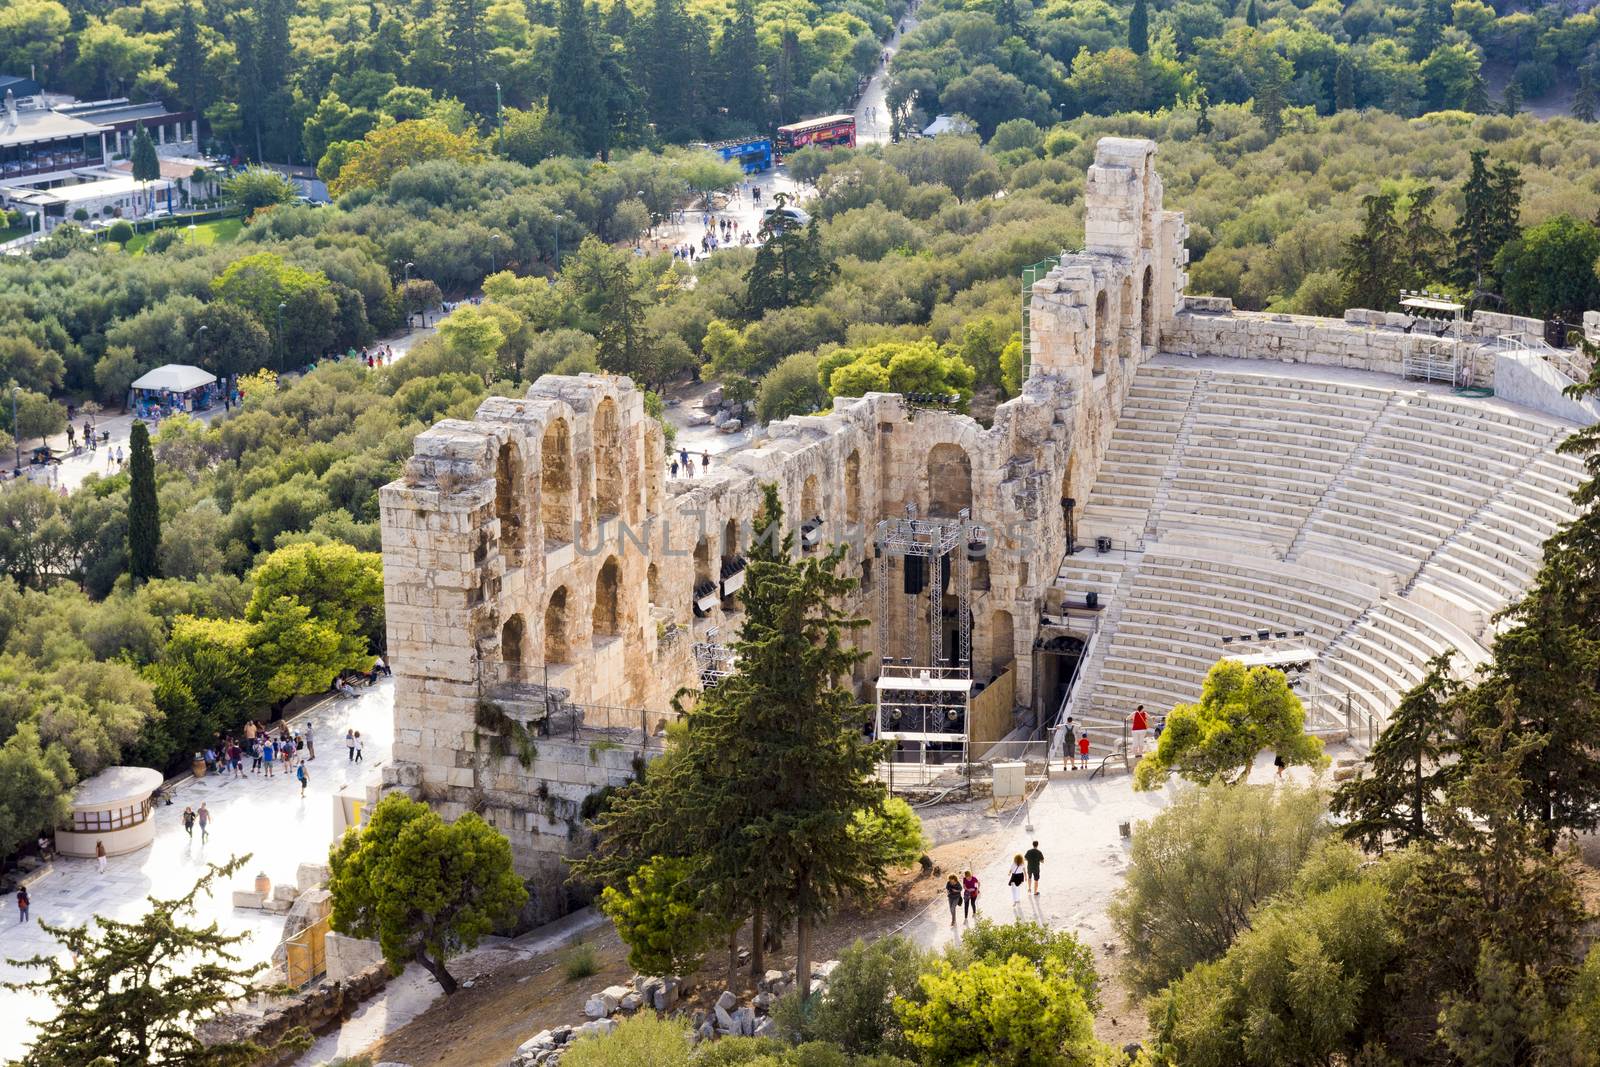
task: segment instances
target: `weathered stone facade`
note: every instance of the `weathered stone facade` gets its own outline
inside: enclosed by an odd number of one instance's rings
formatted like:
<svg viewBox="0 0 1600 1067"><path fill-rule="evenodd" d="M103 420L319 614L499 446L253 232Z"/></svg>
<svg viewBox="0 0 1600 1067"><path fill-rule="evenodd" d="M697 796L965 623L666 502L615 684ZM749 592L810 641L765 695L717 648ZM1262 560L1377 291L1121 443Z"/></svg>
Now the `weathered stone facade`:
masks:
<svg viewBox="0 0 1600 1067"><path fill-rule="evenodd" d="M830 413L776 422L754 447L718 456L693 478L667 479L663 435L630 380L607 376L543 377L521 399L488 399L470 421L447 420L418 436L404 478L383 488L381 498L389 651L396 679L394 755L407 785L449 816L480 809L511 838L520 868L530 873L573 844L579 804L593 790L626 780L680 687L698 685L692 645L717 630L726 643L742 618L736 594L697 613L696 592L738 570L764 482L777 484L790 526L820 517L828 540L850 544L848 566L863 582L861 613L872 619L877 582L901 582L898 566L872 555L871 527L914 506L919 515L952 518L964 507L990 532L991 551L974 573L972 672L983 681L1015 661L1018 705L1035 705L1032 655L1041 602L1065 550L1062 497L1086 497L1135 370L1169 329L1184 281L1181 215L1163 210L1153 142L1108 137L1100 142L1088 185L1088 250L1069 256L1035 287L1033 365L1021 396L1000 406L989 429L964 415L913 407L897 394L838 399ZM882 657L926 647L925 626L896 611L886 629L874 625L861 637L872 657L856 676L865 693ZM539 718L550 693L564 690L572 704L545 737L519 725Z"/></svg>

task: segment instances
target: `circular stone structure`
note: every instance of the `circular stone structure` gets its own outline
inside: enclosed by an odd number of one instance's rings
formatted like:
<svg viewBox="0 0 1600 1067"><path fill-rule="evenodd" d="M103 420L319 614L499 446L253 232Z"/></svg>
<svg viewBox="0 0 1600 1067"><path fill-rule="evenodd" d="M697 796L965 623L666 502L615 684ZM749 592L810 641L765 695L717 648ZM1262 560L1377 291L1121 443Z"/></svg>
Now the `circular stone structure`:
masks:
<svg viewBox="0 0 1600 1067"><path fill-rule="evenodd" d="M103 843L108 855L115 856L133 852L148 845L154 837L155 825L151 795L164 782L161 773L151 768L117 766L107 769L79 784L73 793L71 822L57 831L55 838L57 851L62 855L87 858L96 856L96 843Z"/></svg>

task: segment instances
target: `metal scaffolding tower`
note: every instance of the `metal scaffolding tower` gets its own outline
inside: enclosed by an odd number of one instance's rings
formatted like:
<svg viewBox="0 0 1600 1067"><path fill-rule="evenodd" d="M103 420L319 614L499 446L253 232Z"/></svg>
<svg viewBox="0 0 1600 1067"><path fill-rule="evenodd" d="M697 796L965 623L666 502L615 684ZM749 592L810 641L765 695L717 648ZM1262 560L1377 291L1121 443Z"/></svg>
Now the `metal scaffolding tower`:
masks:
<svg viewBox="0 0 1600 1067"><path fill-rule="evenodd" d="M926 595L925 611L929 629L926 666L944 666L943 600L945 593L944 569L949 565L956 588L958 649L956 667L971 670L971 558L974 551L982 552L987 542L985 531L971 522L970 509L962 509L955 519L917 519L915 505L906 505L906 518L880 520L875 527L874 550L882 559L899 559L903 576L907 567L921 567L925 585L919 592ZM878 582L878 620L883 663L896 659L909 666L917 659L916 624L918 609L918 594L907 594L905 657L892 657L889 625L890 582L886 573Z"/></svg>

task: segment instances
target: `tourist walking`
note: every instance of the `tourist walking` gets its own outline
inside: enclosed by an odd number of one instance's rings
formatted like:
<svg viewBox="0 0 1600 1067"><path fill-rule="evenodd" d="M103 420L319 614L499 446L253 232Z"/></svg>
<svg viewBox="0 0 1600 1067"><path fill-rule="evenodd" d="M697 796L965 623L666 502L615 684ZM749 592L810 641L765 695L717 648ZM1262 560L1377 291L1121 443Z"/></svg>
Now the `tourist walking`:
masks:
<svg viewBox="0 0 1600 1067"><path fill-rule="evenodd" d="M262 758L264 770L264 776L269 779L273 777L273 766L276 753L276 743L269 738L262 743Z"/></svg>
<svg viewBox="0 0 1600 1067"><path fill-rule="evenodd" d="M1039 842L1036 840L1032 842L1032 847L1023 855L1027 868L1028 885L1034 896L1040 896L1039 887L1042 864L1044 857L1042 852L1039 848Z"/></svg>
<svg viewBox="0 0 1600 1067"><path fill-rule="evenodd" d="M1135 748L1134 755L1141 756L1145 753L1149 727L1148 715L1143 704L1139 704L1132 717L1132 732Z"/></svg>
<svg viewBox="0 0 1600 1067"><path fill-rule="evenodd" d="M953 873L948 876L945 887L951 918L951 927L955 928L957 924L957 915L961 907L963 892L961 884L956 875Z"/></svg>
<svg viewBox="0 0 1600 1067"><path fill-rule="evenodd" d="M364 743L359 730L354 733L354 741L355 745L354 752L354 761L358 763L363 761L363 755Z"/></svg>
<svg viewBox="0 0 1600 1067"><path fill-rule="evenodd" d="M313 729L312 723L308 720L304 726L303 737L308 755L308 759L312 760L316 759L315 755Z"/></svg>
<svg viewBox="0 0 1600 1067"><path fill-rule="evenodd" d="M19 912L19 923L27 923L29 920L29 913L31 902L26 886L19 886L17 893L16 899Z"/></svg>
<svg viewBox="0 0 1600 1067"><path fill-rule="evenodd" d="M186 806L182 815L182 823L187 835L192 839L195 820L195 812L191 806Z"/></svg>
<svg viewBox="0 0 1600 1067"><path fill-rule="evenodd" d="M976 917L978 913L978 901L980 890L980 881L969 868L962 877L963 899L963 918Z"/></svg>
<svg viewBox="0 0 1600 1067"><path fill-rule="evenodd" d="M355 741L352 729L347 729L346 741L348 756L348 761L353 762L355 758Z"/></svg>
<svg viewBox="0 0 1600 1067"><path fill-rule="evenodd" d="M203 844L208 840L208 830L210 818L210 814L205 802L202 802L196 814L196 820L201 832L201 838Z"/></svg>
<svg viewBox="0 0 1600 1067"><path fill-rule="evenodd" d="M1068 716L1064 725L1063 738L1063 769L1077 769L1077 728L1073 716Z"/></svg>
<svg viewBox="0 0 1600 1067"><path fill-rule="evenodd" d="M708 472L710 462L708 453L703 451L701 454L701 467L702 473Z"/></svg>
<svg viewBox="0 0 1600 1067"><path fill-rule="evenodd" d="M1012 865L1008 873L1008 884L1010 888L1014 908L1020 908L1024 882L1026 877L1026 870L1023 854L1016 854Z"/></svg>
<svg viewBox="0 0 1600 1067"><path fill-rule="evenodd" d="M1078 742L1078 753L1083 769L1089 769L1090 740L1086 732L1079 735Z"/></svg>
<svg viewBox="0 0 1600 1067"><path fill-rule="evenodd" d="M108 857L103 841L97 841L96 848L96 855L98 872L104 874L106 870Z"/></svg>
<svg viewBox="0 0 1600 1067"><path fill-rule="evenodd" d="M308 776L304 759L297 765L296 774L300 784L300 794L303 799L306 794L308 782Z"/></svg>
<svg viewBox="0 0 1600 1067"><path fill-rule="evenodd" d="M1276 771L1276 779L1282 781L1286 767L1286 762L1281 755L1275 753L1274 764Z"/></svg>

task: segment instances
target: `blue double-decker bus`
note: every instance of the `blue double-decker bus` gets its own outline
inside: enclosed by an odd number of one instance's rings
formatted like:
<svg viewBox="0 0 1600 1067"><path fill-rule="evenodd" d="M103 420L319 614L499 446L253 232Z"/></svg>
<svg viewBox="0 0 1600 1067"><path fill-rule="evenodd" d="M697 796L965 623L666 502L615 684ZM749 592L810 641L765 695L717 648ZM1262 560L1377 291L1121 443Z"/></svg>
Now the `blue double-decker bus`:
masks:
<svg viewBox="0 0 1600 1067"><path fill-rule="evenodd" d="M773 145L771 139L766 137L756 137L720 141L706 145L707 149L717 154L723 161L735 163L747 174L759 173L770 169L773 164Z"/></svg>

